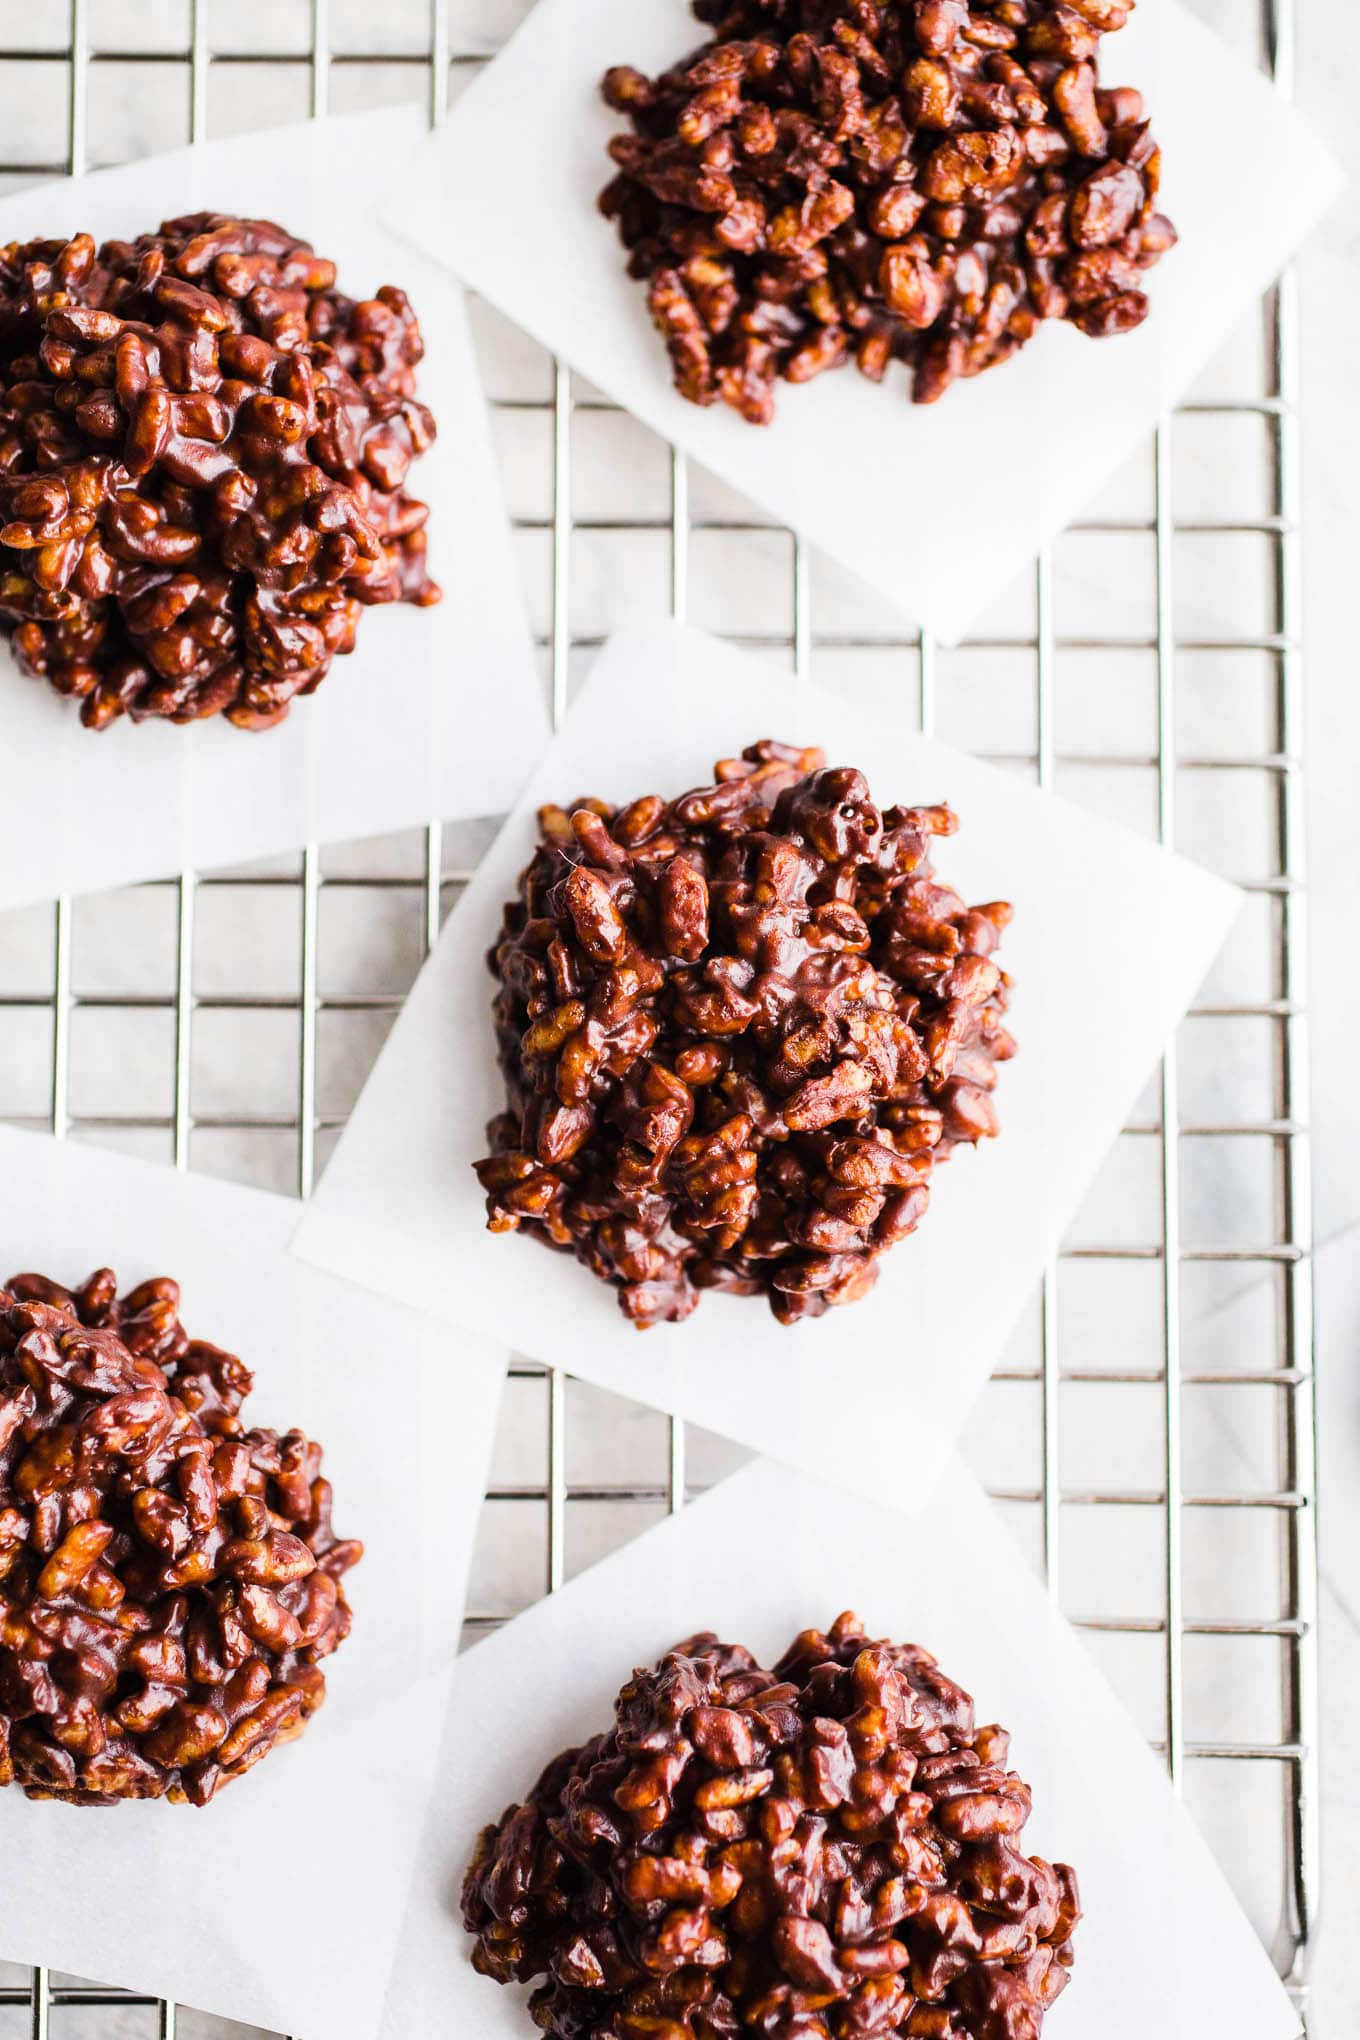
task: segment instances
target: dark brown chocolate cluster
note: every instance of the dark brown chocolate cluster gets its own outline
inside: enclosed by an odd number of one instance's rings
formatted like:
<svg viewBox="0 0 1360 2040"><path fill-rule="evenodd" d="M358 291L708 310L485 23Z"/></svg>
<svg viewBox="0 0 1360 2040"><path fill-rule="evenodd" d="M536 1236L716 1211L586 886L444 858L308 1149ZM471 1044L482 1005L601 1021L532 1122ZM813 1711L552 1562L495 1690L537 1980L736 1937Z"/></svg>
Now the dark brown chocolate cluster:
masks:
<svg viewBox="0 0 1360 2040"><path fill-rule="evenodd" d="M1135 0L693 0L712 40L656 80L622 66L606 76L605 97L633 126L610 145L619 172L602 194L669 349L679 393L700 405L722 400L755 424L773 418L777 380L801 383L850 360L877 381L895 358L907 365L916 402L932 402L955 382L1009 358L1049 319L1066 319L1092 337L1127 332L1147 315L1144 274L1176 241L1173 227L1156 209L1161 161L1137 90L1101 86L1097 64L1102 34L1124 26Z"/></svg>
<svg viewBox="0 0 1360 2040"><path fill-rule="evenodd" d="M335 655L351 651L364 605L440 599L426 571L426 507L404 491L412 461L434 442L435 422L415 396L422 337L405 294L389 287L360 303L337 294L335 265L272 223L200 214L170 221L157 233L97 248L90 236L0 246L0 626L11 631L20 666L81 702L84 723L102 729L122 715L186 722L220 713L244 729L268 728L323 680Z"/></svg>
<svg viewBox="0 0 1360 2040"><path fill-rule="evenodd" d="M616 1286L624 1313L640 1327L688 1316L706 1288L764 1297L785 1324L862 1296L874 1283L881 1254L916 1228L927 1206L932 1169L956 1147L996 1133L995 1066L1015 1051L1003 1024L1008 982L992 955L1011 910L1000 902L970 908L934 875L931 843L958 825L946 806L877 809L860 771L826 768L823 753L764 740L717 767L717 782L669 802L650 794L619 809L595 799L540 812L541 837L490 961L500 984L495 1013L508 1108L487 1129L493 1153L477 1164L494 1230L523 1228Z"/></svg>
<svg viewBox="0 0 1360 2040"><path fill-rule="evenodd" d="M479 1971L503 1983L541 1979L530 2003L535 2025L562 2040L1040 2040L1045 2013L1068 1982L1080 1905L1073 1871L1024 1854L1020 1838L1031 1811L1030 1788L1006 1766L1009 1737L998 1727L975 1728L973 1703L920 1647L871 1640L848 1612L827 1633L803 1632L771 1672L744 1650L706 1633L689 1639L622 1689L613 1729L550 1763L529 1797L482 1834L464 1886L464 1916Z"/></svg>
<svg viewBox="0 0 1360 2040"><path fill-rule="evenodd" d="M16 1276L0 1292L0 1784L20 1784L29 1796L92 1806L161 1796L199 1806L301 1730L326 1697L321 1662L347 1637L352 1619L340 1581L363 1554L360 1543L335 1537L321 1450L301 1433L244 1428L239 1413L253 1379L239 1359L184 1333L174 1281L154 1279L120 1300L113 1272L101 1269L74 1293L38 1275Z"/></svg>

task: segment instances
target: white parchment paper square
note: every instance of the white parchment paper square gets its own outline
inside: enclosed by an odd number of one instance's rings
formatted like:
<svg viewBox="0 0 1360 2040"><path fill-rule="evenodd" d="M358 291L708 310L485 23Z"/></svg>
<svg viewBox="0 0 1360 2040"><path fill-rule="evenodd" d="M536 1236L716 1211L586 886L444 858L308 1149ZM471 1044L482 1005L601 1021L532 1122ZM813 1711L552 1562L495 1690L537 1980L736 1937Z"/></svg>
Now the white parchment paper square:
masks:
<svg viewBox="0 0 1360 2040"><path fill-rule="evenodd" d="M644 286L630 280L614 226L599 215L595 198L612 173L605 147L625 124L602 104L598 86L608 66L625 63L656 75L706 40L686 0L542 0L429 143L419 189L396 188L387 217L613 398L774 516L794 527L943 639L953 642L1135 449L1285 262L1339 189L1339 174L1321 141L1271 85L1174 0L1145 0L1127 29L1106 39L1102 78L1142 89L1165 157L1165 208L1181 230L1181 245L1151 275L1152 315L1137 334L1099 344L1054 321L1012 362L948 393L936 407L912 406L900 368L877 388L848 366L801 389L780 383L775 424L755 429L723 405L700 410L673 392L664 344L651 327Z"/></svg>
<svg viewBox="0 0 1360 2040"><path fill-rule="evenodd" d="M419 390L440 426L436 446L412 468L411 491L430 506L430 563L445 600L431 610L393 604L365 611L353 654L337 659L315 696L296 701L281 726L247 733L219 718L186 727L122 721L103 733L83 728L75 705L20 672L0 635L0 906L248 860L318 841L347 840L446 818L503 812L549 726L461 292L445 272L370 219L372 196L415 151L426 126L418 109L400 108L217 141L110 171L35 187L0 200L0 242L88 230L98 238L137 235L178 214L206 208L276 218L337 262L339 289L358 298L389 282L408 290L427 343Z"/></svg>
<svg viewBox="0 0 1360 2040"><path fill-rule="evenodd" d="M873 1634L922 1643L975 1698L978 1722L1000 1722L1012 1732L1011 1764L1033 1786L1034 1814L1023 1835L1026 1852L1076 1866L1086 1916L1077 1930L1074 1978L1044 2028L1052 2038L1294 2040L1301 2023L1215 1861L1116 1697L1049 1600L977 1483L954 1455L945 1453L934 1481L911 1474L912 1502L900 1512L822 1486L767 1462L756 1462L467 1653L457 1670L436 1782L382 2029L383 2040L473 2032L485 2040L521 2040L531 2030L522 1989L499 1987L472 1970L457 1897L478 1830L523 1796L552 1756L609 1726L613 1698L634 1666L650 1663L679 1640L704 1628L747 1646L768 1666L805 1626L825 1627L851 1607Z"/></svg>
<svg viewBox="0 0 1360 2040"><path fill-rule="evenodd" d="M0 1128L0 1278L31 1270L71 1283L108 1264L127 1288L156 1273L181 1281L183 1320L191 1333L240 1354L256 1374L245 1421L305 1431L323 1445L339 1532L363 1538L366 1555L345 1582L355 1617L352 1634L326 1665L328 1700L299 1741L272 1754L203 1809L148 1802L94 1810L27 1801L17 1789L0 1791L0 1848L7 1870L0 1920L0 1956L99 1978L309 2040L371 2040L427 1795L504 1377L504 1353L457 1336L412 1309L304 1267L285 1250L297 1208L282 1198L152 1166L97 1149Z"/></svg>
<svg viewBox="0 0 1360 2040"><path fill-rule="evenodd" d="M900 709L868 714L691 629L641 623L611 639L512 817L463 896L401 1014L297 1233L296 1250L323 1266L425 1304L522 1353L889 1500L900 1491L904 1438L954 1438L1037 1279L1238 910L1239 894L1219 879L1012 776L916 734ZM520 1234L488 1235L482 1191L469 1164L485 1152L485 1124L504 1106L490 1017L493 987L484 959L536 839L536 807L593 794L620 803L655 790L670 796L711 781L713 762L764 736L823 746L832 765L861 764L879 804L950 801L962 831L936 848L937 869L970 902L1011 899L1017 912L999 953L1015 984L1010 1021L1021 1051L999 1074L1001 1137L937 1170L930 1208L917 1233L883 1257L878 1283L866 1300L789 1329L778 1324L761 1300L709 1294L687 1322L638 1333L620 1315L614 1292L577 1263Z"/></svg>

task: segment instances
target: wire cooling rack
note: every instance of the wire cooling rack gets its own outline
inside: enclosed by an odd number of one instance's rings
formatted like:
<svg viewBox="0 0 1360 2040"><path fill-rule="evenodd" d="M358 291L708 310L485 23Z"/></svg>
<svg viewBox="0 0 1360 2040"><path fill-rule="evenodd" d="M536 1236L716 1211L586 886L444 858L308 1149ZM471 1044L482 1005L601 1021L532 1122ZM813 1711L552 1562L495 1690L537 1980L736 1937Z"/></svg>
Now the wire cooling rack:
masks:
<svg viewBox="0 0 1360 2040"><path fill-rule="evenodd" d="M1315 1505L1304 927L1295 314L1287 279L1141 456L957 653L910 636L840 575L665 448L482 309L475 307L521 554L555 713L564 711L577 663L606 632L616 585L807 670L911 691L924 725L1189 851L1245 885L1244 924L1147 1092L996 1374L966 1441L969 1454L1188 1797L1306 2016L1308 1959L1318 1896ZM0 1117L306 1194L483 834L433 825L417 838L301 851L299 857L0 918ZM0 2L0 154L0 187L222 132L375 103L421 98L434 117L514 25L522 0L389 0L380 22L361 0L42 0L22 10ZM494 1625L703 1486L732 1463L731 1447L551 1373L515 1367L473 1585L470 1635ZM118 2040L222 2033L221 2022L76 1979L0 1968L0 2040ZM1205 0L1214 20L1290 87L1293 27L1290 0Z"/></svg>

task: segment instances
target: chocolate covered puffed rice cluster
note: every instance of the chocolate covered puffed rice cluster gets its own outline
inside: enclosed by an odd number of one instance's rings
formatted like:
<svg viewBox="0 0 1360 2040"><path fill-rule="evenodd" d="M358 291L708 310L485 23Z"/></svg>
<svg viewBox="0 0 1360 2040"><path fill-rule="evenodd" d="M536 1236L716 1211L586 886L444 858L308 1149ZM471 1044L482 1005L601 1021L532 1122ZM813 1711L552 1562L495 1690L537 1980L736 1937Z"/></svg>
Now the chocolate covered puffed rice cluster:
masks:
<svg viewBox="0 0 1360 2040"><path fill-rule="evenodd" d="M615 1285L623 1312L640 1327L688 1316L706 1288L764 1297L785 1324L862 1296L874 1283L881 1254L916 1228L927 1206L932 1168L956 1147L996 1133L995 1066L1015 1051L1003 1023L1008 983L992 955L1011 910L1002 903L970 908L934 876L931 843L958 825L947 807L877 809L861 772L826 768L823 753L764 740L717 767L717 783L668 802L651 794L618 809L595 799L541 811L541 836L490 962L501 985L494 1010L508 1107L488 1128L492 1153L477 1164L494 1230L523 1228Z"/></svg>
<svg viewBox="0 0 1360 2040"><path fill-rule="evenodd" d="M918 1646L871 1640L848 1612L826 1633L804 1631L770 1672L745 1649L704 1633L683 1642L619 1693L614 1728L551 1762L527 1799L482 1833L463 1891L475 1967L501 1982L539 1980L530 2005L535 2025L566 2040L1039 2040L1046 2012L1068 1981L1079 1902L1074 1872L1022 1852L1031 1791L1007 1765L1008 1737L1000 1727L976 1728L972 1702Z"/></svg>
<svg viewBox="0 0 1360 2040"><path fill-rule="evenodd" d="M0 247L0 627L10 629L21 666L81 702L85 724L101 729L123 715L185 722L221 713L244 729L268 728L323 680L335 656L352 650L364 605L440 599L426 571L426 506L405 493L410 464L434 442L435 422L415 394L423 341L408 299L391 287L360 303L337 293L335 265L272 223L201 213L170 221L157 233L97 248L90 236Z"/></svg>
<svg viewBox="0 0 1360 2040"><path fill-rule="evenodd" d="M605 96L633 127L610 145L619 172L603 193L670 352L677 389L695 403L725 402L755 424L772 420L778 379L800 384L849 360L877 381L895 358L907 365L916 402L934 402L952 383L1007 359L1048 319L1065 319L1095 338L1130 330L1148 313L1143 274L1175 243L1174 228L1157 210L1161 160L1136 89L1103 87L1098 71L1101 37L1129 19L1134 0L693 0L713 39L656 80L623 66L606 75Z"/></svg>
<svg viewBox="0 0 1360 2040"><path fill-rule="evenodd" d="M321 1663L349 1634L351 1618L341 1583L363 1546L335 1536L321 1449L301 1433L245 1428L239 1414L253 1378L239 1359L184 1333L174 1281L153 1279L120 1300L114 1275L105 1268L74 1292L35 1274L15 1276L0 1291L0 1784L19 1784L29 1796L92 1806L159 1796L200 1805L302 1729L326 1697Z"/></svg>

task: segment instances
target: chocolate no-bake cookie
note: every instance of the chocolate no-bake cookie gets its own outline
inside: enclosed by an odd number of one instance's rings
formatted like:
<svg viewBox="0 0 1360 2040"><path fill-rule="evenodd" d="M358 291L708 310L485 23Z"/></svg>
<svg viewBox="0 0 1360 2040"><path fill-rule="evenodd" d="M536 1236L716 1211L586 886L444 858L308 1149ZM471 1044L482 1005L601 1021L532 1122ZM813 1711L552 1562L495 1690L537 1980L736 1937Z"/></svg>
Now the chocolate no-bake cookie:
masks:
<svg viewBox="0 0 1360 2040"><path fill-rule="evenodd" d="M618 173L602 194L669 349L678 391L700 405L722 400L755 424L773 418L777 380L800 383L851 360L874 381L901 360L920 403L1016 353L1047 319L1065 319L1095 338L1131 330L1147 315L1144 275L1176 241L1173 227L1157 210L1161 160L1138 91L1100 83L1101 36L1125 24L1135 0L693 0L712 39L656 80L623 66L607 73L604 96L632 125L610 145Z"/></svg>
<svg viewBox="0 0 1360 2040"><path fill-rule="evenodd" d="M528 1797L482 1833L463 1891L475 1967L501 1983L538 1981L530 2005L535 2026L560 2040L745 2040L1039 2040L1046 2012L1068 1981L1079 1902L1074 1872L1022 1852L1031 1791L1007 1765L1008 1737L1000 1727L975 1727L972 1701L920 1647L871 1640L848 1612L827 1633L804 1631L770 1672L744 1649L703 1633L679 1645L620 1692L614 1728L551 1762Z"/></svg>
<svg viewBox="0 0 1360 2040"><path fill-rule="evenodd" d="M508 1107L488 1128L492 1153L477 1164L494 1230L523 1228L616 1286L623 1312L640 1327L688 1316L706 1288L763 1297L786 1324L862 1296L875 1281L880 1256L921 1221L933 1168L956 1147L996 1133L995 1066L1015 1051L1003 1022L1009 983L992 955L1011 910L1000 902L970 908L935 876L930 848L958 825L947 806L877 809L860 771L826 768L823 753L764 740L717 767L717 783L668 802L651 794L618 809L595 799L540 812L541 837L490 961L500 987L494 1010Z"/></svg>
<svg viewBox="0 0 1360 2040"><path fill-rule="evenodd" d="M351 651L364 605L440 599L426 571L426 507L405 492L411 462L434 442L435 422L415 394L422 335L405 294L390 287L359 303L337 293L335 265L271 222L199 214L169 221L158 232L96 248L91 236L0 246L0 628L10 630L21 667L81 702L83 721L99 729L123 715L185 722L220 713L244 729L268 728L322 682L335 655Z"/></svg>
<svg viewBox="0 0 1360 2040"><path fill-rule="evenodd" d="M237 1357L187 1336L179 1321L177 1284L152 1279L120 1300L113 1272L101 1269L75 1292L37 1275L16 1276L0 1290L0 1784L18 1784L31 1796L93 1806L159 1796L199 1805L301 1730L326 1697L321 1662L346 1638L352 1621L341 1583L363 1546L335 1536L321 1449L301 1433L245 1428L239 1414L253 1377Z"/></svg>

